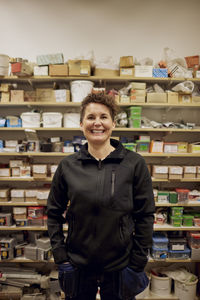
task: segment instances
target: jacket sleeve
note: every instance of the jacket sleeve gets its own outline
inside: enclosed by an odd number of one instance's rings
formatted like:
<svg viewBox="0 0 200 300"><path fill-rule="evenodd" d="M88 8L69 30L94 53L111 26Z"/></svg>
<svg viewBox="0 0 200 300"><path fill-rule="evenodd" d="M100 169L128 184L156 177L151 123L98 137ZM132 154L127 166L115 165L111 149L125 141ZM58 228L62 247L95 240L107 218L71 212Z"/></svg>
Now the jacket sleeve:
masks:
<svg viewBox="0 0 200 300"><path fill-rule="evenodd" d="M130 267L138 272L143 271L146 264L148 260L148 250L152 245L152 239L154 218L155 206L153 192L151 177L148 170L147 165L142 157L141 160L137 163L134 176L133 189L133 200L134 202L133 217L135 225L135 230L133 238L133 247L131 252L130 263Z"/></svg>
<svg viewBox="0 0 200 300"><path fill-rule="evenodd" d="M47 223L48 227L48 231L50 239L55 263L59 264L68 260L64 234L63 233L63 224L67 222L63 215L66 210L68 201L67 194L67 184L65 181L62 170L62 163L60 163L53 178L51 187L49 195L47 202L47 213L48 219Z"/></svg>

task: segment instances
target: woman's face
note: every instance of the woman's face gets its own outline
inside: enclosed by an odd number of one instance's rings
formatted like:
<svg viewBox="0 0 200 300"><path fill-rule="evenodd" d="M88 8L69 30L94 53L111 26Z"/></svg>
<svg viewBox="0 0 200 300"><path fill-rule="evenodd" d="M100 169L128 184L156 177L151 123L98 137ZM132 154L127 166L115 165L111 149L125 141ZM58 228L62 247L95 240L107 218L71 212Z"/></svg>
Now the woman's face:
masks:
<svg viewBox="0 0 200 300"><path fill-rule="evenodd" d="M82 129L83 133L89 144L103 144L107 142L110 138L112 131L115 126L115 124L111 117L108 107L102 104L96 103L91 103L86 106L86 107L83 119L80 125Z"/></svg>

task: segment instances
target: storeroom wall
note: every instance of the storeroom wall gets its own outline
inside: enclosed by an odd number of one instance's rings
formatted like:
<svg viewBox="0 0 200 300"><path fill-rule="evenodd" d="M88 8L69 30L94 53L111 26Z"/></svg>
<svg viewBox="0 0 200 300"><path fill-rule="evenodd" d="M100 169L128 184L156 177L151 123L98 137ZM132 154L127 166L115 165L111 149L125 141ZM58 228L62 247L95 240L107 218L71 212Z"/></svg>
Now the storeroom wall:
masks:
<svg viewBox="0 0 200 300"><path fill-rule="evenodd" d="M154 63L162 57L164 47L168 47L174 50L176 54L181 57L189 55L200 54L199 29L200 21L199 17L200 5L200 0L99 0L101 1L90 0L0 0L0 53L4 53L14 57L21 57L26 58L32 61L36 61L36 55L50 53L63 52L65 59L74 58L80 55L86 55L93 51L96 58L100 59L106 56L111 56L117 61L121 55L132 55L138 59L142 59L148 56L154 59Z"/></svg>

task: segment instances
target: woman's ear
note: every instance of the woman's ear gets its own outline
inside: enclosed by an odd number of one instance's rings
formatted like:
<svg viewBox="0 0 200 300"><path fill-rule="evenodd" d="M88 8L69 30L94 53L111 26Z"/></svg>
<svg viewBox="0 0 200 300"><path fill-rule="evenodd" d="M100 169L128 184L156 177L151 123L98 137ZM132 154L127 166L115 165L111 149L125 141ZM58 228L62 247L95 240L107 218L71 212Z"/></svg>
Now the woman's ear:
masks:
<svg viewBox="0 0 200 300"><path fill-rule="evenodd" d="M116 126L116 122L114 120L113 125L113 130Z"/></svg>

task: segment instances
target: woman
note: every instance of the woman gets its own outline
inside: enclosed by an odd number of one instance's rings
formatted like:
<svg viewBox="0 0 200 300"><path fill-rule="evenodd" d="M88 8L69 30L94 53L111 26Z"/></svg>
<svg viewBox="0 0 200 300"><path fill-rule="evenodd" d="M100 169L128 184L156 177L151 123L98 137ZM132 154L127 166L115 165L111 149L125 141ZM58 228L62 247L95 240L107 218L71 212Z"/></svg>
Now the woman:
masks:
<svg viewBox="0 0 200 300"><path fill-rule="evenodd" d="M151 245L153 226L154 205L151 178L144 160L139 154L125 149L119 141L110 138L115 125L114 121L117 111L117 107L112 97L103 94L90 94L82 101L80 117L80 126L88 143L83 146L80 151L63 159L60 163L54 176L48 200L48 229L51 241L54 259L59 268L59 281L62 289L65 293L66 299L81 300L95 300L98 287L100 287L101 300L124 300L135 299L134 296L142 291L148 284L148 280L144 272L144 268L147 262L148 249ZM67 221L69 226L67 239L65 242L62 226ZM63 215L70 200L70 204L65 219Z"/></svg>

